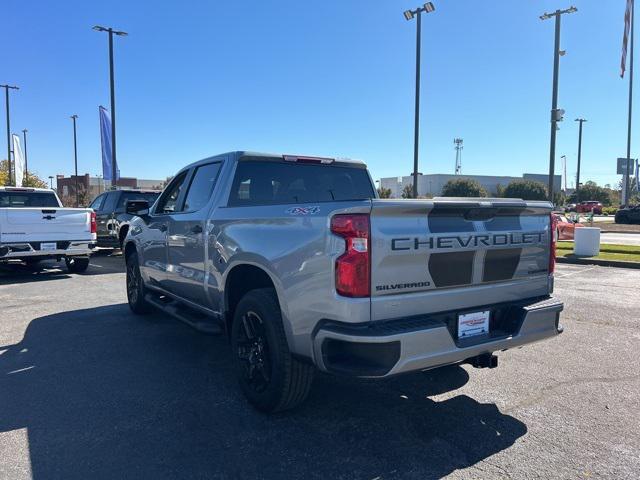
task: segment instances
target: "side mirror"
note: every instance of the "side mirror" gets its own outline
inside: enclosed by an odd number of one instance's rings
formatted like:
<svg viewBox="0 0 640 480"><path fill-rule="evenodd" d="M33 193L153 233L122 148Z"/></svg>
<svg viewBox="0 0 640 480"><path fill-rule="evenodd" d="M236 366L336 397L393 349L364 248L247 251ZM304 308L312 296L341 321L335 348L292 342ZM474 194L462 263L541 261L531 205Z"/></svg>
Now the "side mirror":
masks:
<svg viewBox="0 0 640 480"><path fill-rule="evenodd" d="M149 214L149 205L148 201L144 200L129 200L126 204L126 213L137 216L144 216Z"/></svg>

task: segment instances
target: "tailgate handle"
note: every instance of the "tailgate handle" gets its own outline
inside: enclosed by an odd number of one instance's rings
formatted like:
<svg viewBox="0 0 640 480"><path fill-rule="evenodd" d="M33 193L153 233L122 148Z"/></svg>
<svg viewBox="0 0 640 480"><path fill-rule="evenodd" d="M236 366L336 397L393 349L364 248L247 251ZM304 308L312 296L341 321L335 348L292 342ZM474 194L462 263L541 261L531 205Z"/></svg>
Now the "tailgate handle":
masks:
<svg viewBox="0 0 640 480"><path fill-rule="evenodd" d="M486 221L492 219L496 216L497 209L493 208L474 208L466 211L464 216L465 220L472 221Z"/></svg>
<svg viewBox="0 0 640 480"><path fill-rule="evenodd" d="M51 210L43 209L41 212L44 214L55 214L56 212L56 210Z"/></svg>

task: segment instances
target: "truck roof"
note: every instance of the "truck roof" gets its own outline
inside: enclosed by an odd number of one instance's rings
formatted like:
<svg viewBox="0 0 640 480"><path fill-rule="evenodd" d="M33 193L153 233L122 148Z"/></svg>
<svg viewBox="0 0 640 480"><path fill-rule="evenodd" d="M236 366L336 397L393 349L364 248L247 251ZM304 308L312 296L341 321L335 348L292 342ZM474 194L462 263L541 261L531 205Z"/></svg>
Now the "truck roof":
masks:
<svg viewBox="0 0 640 480"><path fill-rule="evenodd" d="M0 192L36 192L55 193L54 190L47 188L22 187L21 187L5 186L0 188Z"/></svg>
<svg viewBox="0 0 640 480"><path fill-rule="evenodd" d="M359 167L366 167L366 164L362 160L346 158L313 156L308 155L290 154L278 154L240 150L238 151L234 151L222 153L214 156L208 157L192 163L184 167L181 171L191 168L200 164L208 162L215 159L220 159L228 157L232 157L234 162L243 157L251 157L253 161L263 159L267 161L271 159L285 159L285 157L295 157L309 159L329 159L342 164L350 164Z"/></svg>

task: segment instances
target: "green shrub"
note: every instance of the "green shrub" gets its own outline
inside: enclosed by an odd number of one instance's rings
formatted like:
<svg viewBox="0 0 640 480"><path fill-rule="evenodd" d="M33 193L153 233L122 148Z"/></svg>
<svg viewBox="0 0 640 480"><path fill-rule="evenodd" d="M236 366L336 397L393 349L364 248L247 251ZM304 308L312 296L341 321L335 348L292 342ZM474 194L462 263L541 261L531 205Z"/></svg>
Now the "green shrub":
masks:
<svg viewBox="0 0 640 480"><path fill-rule="evenodd" d="M603 207L603 215L615 215L618 210L618 207L615 207L611 206L609 207Z"/></svg>
<svg viewBox="0 0 640 480"><path fill-rule="evenodd" d="M517 198L525 200L546 200L548 196L545 186L539 182L528 180L516 180L509 183L502 192L502 196L506 198Z"/></svg>
<svg viewBox="0 0 640 480"><path fill-rule="evenodd" d="M450 180L443 186L441 195L445 197L487 197L487 191L476 181L471 179L461 178L462 179Z"/></svg>

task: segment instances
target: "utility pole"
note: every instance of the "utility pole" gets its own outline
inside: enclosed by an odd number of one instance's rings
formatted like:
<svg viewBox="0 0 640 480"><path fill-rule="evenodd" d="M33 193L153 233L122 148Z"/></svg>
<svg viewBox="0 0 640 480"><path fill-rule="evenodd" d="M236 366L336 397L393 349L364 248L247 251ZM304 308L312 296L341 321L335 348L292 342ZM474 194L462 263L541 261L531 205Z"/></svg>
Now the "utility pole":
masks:
<svg viewBox="0 0 640 480"><path fill-rule="evenodd" d="M6 115L6 124L7 128L6 132L7 136L7 152L8 170L8 174L7 185L10 186L12 185L12 174L11 151L11 145L10 122L10 117L9 94L9 89L19 90L19 87L6 84L4 85L0 85L0 87L5 89Z"/></svg>
<svg viewBox="0 0 640 480"><path fill-rule="evenodd" d="M79 206L79 195L78 174L78 170L77 147L77 140L76 121L79 116L75 114L70 117L73 122L73 131L74 153L75 177L76 208Z"/></svg>
<svg viewBox="0 0 640 480"><path fill-rule="evenodd" d="M456 153L455 170L455 175L459 175L461 172L461 157L463 146L463 139L461 138L455 138L454 141Z"/></svg>
<svg viewBox="0 0 640 480"><path fill-rule="evenodd" d="M550 150L549 172L548 187L549 201L553 202L555 167L556 140L557 122L562 121L564 110L558 108L557 104L558 98L558 86L559 68L560 46L561 15L576 12L577 8L573 6L564 10L557 10L552 13L545 13L539 17L543 21L555 17L554 63L553 74L552 102L551 117Z"/></svg>
<svg viewBox="0 0 640 480"><path fill-rule="evenodd" d="M582 141L583 123L588 120L581 118L577 118L575 121L579 122L578 150L577 164L576 181L576 203L580 201L579 193L580 185L580 179L581 157Z"/></svg>
<svg viewBox="0 0 640 480"><path fill-rule="evenodd" d="M631 153L631 140L632 118L633 82L634 50L634 21L635 15L634 8L634 2L631 3L630 18L630 49L629 72L628 108L627 144L626 165L624 192L623 205L628 206L630 194L630 175Z"/></svg>
<svg viewBox="0 0 640 480"><path fill-rule="evenodd" d="M406 20L410 20L417 16L416 54L416 76L415 99L414 143L414 158L413 181L413 198L418 198L418 173L419 129L420 84L420 73L421 51L421 12L428 13L434 12L435 8L432 2L427 2L421 7L419 7L415 10L408 10L403 13Z"/></svg>
<svg viewBox="0 0 640 480"><path fill-rule="evenodd" d="M122 36L127 36L128 32L114 30L112 27L93 26L93 30L101 32L107 32L109 40L109 56L110 78L111 125L111 139L112 161L112 187L114 190L117 185L117 171L116 148L116 121L115 98L114 62L113 47L113 35Z"/></svg>
<svg viewBox="0 0 640 480"><path fill-rule="evenodd" d="M24 149L25 170L25 182L28 186L28 167L27 146L27 134L28 130L23 128L22 133L23 131Z"/></svg>

